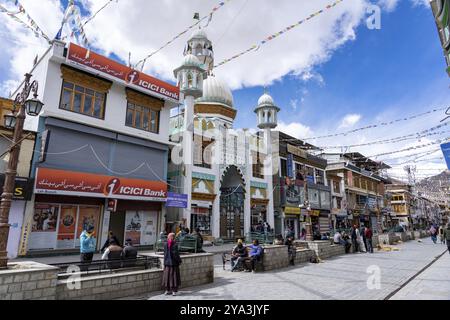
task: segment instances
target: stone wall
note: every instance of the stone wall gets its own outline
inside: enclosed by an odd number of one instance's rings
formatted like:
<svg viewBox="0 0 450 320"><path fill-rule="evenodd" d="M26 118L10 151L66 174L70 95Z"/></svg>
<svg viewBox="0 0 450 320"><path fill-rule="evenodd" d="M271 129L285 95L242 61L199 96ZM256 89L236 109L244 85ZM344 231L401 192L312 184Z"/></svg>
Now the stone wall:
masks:
<svg viewBox="0 0 450 320"><path fill-rule="evenodd" d="M414 232L410 231L407 231L406 233L408 241L415 240L415 236Z"/></svg>
<svg viewBox="0 0 450 320"><path fill-rule="evenodd" d="M264 252L264 260L263 258L264 271L268 271L285 268L289 266L289 262L288 247L286 246L266 246Z"/></svg>
<svg viewBox="0 0 450 320"><path fill-rule="evenodd" d="M143 294L150 292L162 290L161 286L162 282L162 270L156 270L146 270L127 272L116 274L109 274L100 276L84 277L81 280L81 289L71 289L72 280L64 280L58 281L56 296L58 300L108 300Z"/></svg>
<svg viewBox="0 0 450 320"><path fill-rule="evenodd" d="M387 234L382 234L378 236L379 244L382 245L392 245L400 238L393 233L385 233Z"/></svg>
<svg viewBox="0 0 450 320"><path fill-rule="evenodd" d="M395 233L395 234L402 242L406 242L408 241L408 237L406 232L401 232L403 233Z"/></svg>
<svg viewBox="0 0 450 320"><path fill-rule="evenodd" d="M206 254L182 255L182 264L180 267L180 272L182 285L181 288L197 286L214 282L214 254L204 253ZM162 267L164 265L163 256L160 254L149 254L146 256L157 257L160 259ZM161 280L162 283L162 277Z"/></svg>
<svg viewBox="0 0 450 320"><path fill-rule="evenodd" d="M296 253L295 264L299 264L308 263L310 262L315 253L311 250L307 249L298 249Z"/></svg>
<svg viewBox="0 0 450 320"><path fill-rule="evenodd" d="M416 239L420 239L421 237L421 232L419 231L414 231L413 234L414 234L414 238Z"/></svg>
<svg viewBox="0 0 450 320"><path fill-rule="evenodd" d="M318 257L323 260L326 259L336 256L341 255L345 255L345 247L340 245L333 245L328 241L315 241L311 242L307 242L308 246L309 249L313 251L316 255Z"/></svg>
<svg viewBox="0 0 450 320"><path fill-rule="evenodd" d="M56 300L57 268L33 262L22 262L20 263L13 263L8 265L9 269L0 271L0 300Z"/></svg>

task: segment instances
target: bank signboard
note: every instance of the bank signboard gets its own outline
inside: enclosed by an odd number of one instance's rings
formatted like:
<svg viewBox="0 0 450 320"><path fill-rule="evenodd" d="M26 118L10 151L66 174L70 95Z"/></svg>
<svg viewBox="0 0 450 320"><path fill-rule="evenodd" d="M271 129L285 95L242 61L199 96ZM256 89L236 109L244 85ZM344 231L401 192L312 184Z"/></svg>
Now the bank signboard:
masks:
<svg viewBox="0 0 450 320"><path fill-rule="evenodd" d="M135 86L142 90L147 91L151 94L156 94L168 99L178 102L180 98L179 88L175 86L128 67L104 56L98 54L87 49L71 43L68 50L67 57L67 62L70 64L75 64L83 66L93 70L115 78L124 82L124 84L131 86Z"/></svg>
<svg viewBox="0 0 450 320"><path fill-rule="evenodd" d="M35 185L35 194L42 194L78 196L101 198L165 202L167 198L167 184L164 182L143 180L93 174L44 168L38 168L37 171Z"/></svg>

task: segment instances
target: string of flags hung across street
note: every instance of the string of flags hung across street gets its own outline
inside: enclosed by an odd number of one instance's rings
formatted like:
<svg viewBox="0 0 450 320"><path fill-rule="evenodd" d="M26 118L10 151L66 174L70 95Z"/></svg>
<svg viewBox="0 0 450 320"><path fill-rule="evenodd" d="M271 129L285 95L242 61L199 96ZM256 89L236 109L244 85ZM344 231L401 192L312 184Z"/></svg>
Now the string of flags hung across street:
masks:
<svg viewBox="0 0 450 320"><path fill-rule="evenodd" d="M312 14L306 18L297 22L297 23L291 25L282 30L271 35L263 40L258 44L253 45L247 49L235 55L230 58L224 60L215 66L215 68L222 66L244 55L253 51L259 51L260 47L273 40L283 35L316 17L323 13L327 12L328 10L332 9L345 0L338 0L328 5L324 8Z"/></svg>
<svg viewBox="0 0 450 320"><path fill-rule="evenodd" d="M49 43L52 41L31 17L20 2L16 0L14 3L15 7L19 10L16 12L7 9L4 5L0 4L0 12L5 14L15 21L20 24L24 27L32 31L37 38L43 38ZM26 22L19 18L21 16L25 17Z"/></svg>
<svg viewBox="0 0 450 320"><path fill-rule="evenodd" d="M200 16L197 12L194 17L194 19L198 21L187 28L178 34L158 49L149 54L148 56L141 60L135 65L135 70L140 64L141 66L141 71L143 71L146 61L156 54L164 49L170 45L182 36L191 30L205 20L208 19L207 25L204 27L207 27L211 21L214 13L216 13L219 9L223 8L226 4L230 2L232 0L226 0L221 2L210 11L210 13L200 18Z"/></svg>

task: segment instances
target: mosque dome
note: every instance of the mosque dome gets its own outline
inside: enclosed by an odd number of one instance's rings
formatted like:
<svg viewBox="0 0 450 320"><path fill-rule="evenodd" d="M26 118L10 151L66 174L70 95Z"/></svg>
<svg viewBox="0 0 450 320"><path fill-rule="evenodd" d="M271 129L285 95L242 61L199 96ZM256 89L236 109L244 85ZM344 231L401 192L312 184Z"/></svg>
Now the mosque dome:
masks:
<svg viewBox="0 0 450 320"><path fill-rule="evenodd" d="M233 108L233 96L231 91L227 85L224 82L212 75L203 81L203 95L201 98L197 99L197 103L217 103L222 104L230 108Z"/></svg>
<svg viewBox="0 0 450 320"><path fill-rule="evenodd" d="M274 106L275 104L273 99L269 94L265 93L266 94L262 95L258 101L258 106Z"/></svg>
<svg viewBox="0 0 450 320"><path fill-rule="evenodd" d="M204 39L208 40L208 37L204 29L196 29L192 34L189 40L198 39Z"/></svg>
<svg viewBox="0 0 450 320"><path fill-rule="evenodd" d="M195 67L201 67L202 65L198 58L195 56L191 54L189 54L184 57L182 65L184 66Z"/></svg>

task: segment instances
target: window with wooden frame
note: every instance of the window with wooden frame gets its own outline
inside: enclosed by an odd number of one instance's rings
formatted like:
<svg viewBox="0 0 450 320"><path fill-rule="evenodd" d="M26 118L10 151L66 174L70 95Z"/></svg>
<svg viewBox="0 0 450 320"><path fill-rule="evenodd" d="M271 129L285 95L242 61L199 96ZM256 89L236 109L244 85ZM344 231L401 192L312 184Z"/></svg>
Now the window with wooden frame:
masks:
<svg viewBox="0 0 450 320"><path fill-rule="evenodd" d="M62 65L61 68L63 83L59 108L63 110L69 111L104 120L106 99L107 93L111 87L112 83L81 72L66 66Z"/></svg>
<svg viewBox="0 0 450 320"><path fill-rule="evenodd" d="M127 126L146 131L157 134L159 133L160 121L160 112L163 107L164 103L163 101L147 96L131 89L127 88L127 101L126 126Z"/></svg>

